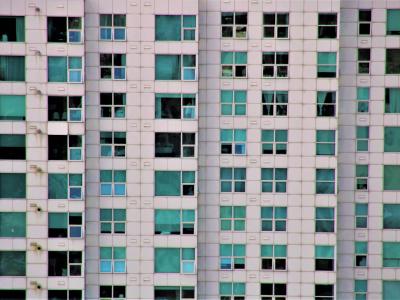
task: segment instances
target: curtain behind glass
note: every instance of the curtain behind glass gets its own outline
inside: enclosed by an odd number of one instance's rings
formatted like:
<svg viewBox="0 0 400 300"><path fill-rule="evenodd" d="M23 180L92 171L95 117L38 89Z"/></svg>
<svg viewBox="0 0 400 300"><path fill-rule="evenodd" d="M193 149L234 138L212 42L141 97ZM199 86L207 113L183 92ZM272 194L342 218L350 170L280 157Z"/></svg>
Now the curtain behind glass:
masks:
<svg viewBox="0 0 400 300"><path fill-rule="evenodd" d="M400 190L400 165L384 165L384 190Z"/></svg>
<svg viewBox="0 0 400 300"><path fill-rule="evenodd" d="M181 180L181 173L178 171L155 171L155 196L180 196L181 192L180 190Z"/></svg>
<svg viewBox="0 0 400 300"><path fill-rule="evenodd" d="M25 276L26 274L26 256L25 251L0 251L0 276Z"/></svg>
<svg viewBox="0 0 400 300"><path fill-rule="evenodd" d="M172 233L179 234L180 230L180 210L156 210L155 215L155 230L157 233L166 234L170 234Z"/></svg>
<svg viewBox="0 0 400 300"><path fill-rule="evenodd" d="M156 36L155 40L158 41L180 41L181 39L181 17L180 15L176 16L168 15L159 15L161 16L156 16L156 25L155 23L156 30L155 34Z"/></svg>
<svg viewBox="0 0 400 300"><path fill-rule="evenodd" d="M0 95L0 120L25 120L25 96L13 95Z"/></svg>
<svg viewBox="0 0 400 300"><path fill-rule="evenodd" d="M19 42L24 42L25 40L25 26L24 17L16 17L16 41Z"/></svg>
<svg viewBox="0 0 400 300"><path fill-rule="evenodd" d="M26 213L22 212L0 212L0 237L25 237L26 235Z"/></svg>
<svg viewBox="0 0 400 300"><path fill-rule="evenodd" d="M156 248L155 251L155 272L158 273L179 273L180 271L180 249L178 248Z"/></svg>
<svg viewBox="0 0 400 300"><path fill-rule="evenodd" d="M24 173L0 173L0 198L25 198L26 196L26 174Z"/></svg>
<svg viewBox="0 0 400 300"><path fill-rule="evenodd" d="M391 300L398 299L398 297L400 293L400 281L383 281L383 300Z"/></svg>
<svg viewBox="0 0 400 300"><path fill-rule="evenodd" d="M400 127L385 127L384 130L384 152L400 152Z"/></svg>
<svg viewBox="0 0 400 300"><path fill-rule="evenodd" d="M0 81L25 81L25 57L21 56L0 56Z"/></svg>
<svg viewBox="0 0 400 300"><path fill-rule="evenodd" d="M48 57L48 82L67 82L67 57Z"/></svg>
<svg viewBox="0 0 400 300"><path fill-rule="evenodd" d="M383 207L383 228L386 229L400 229L400 204L384 204Z"/></svg>
<svg viewBox="0 0 400 300"><path fill-rule="evenodd" d="M156 55L155 79L158 80L180 80L181 78L181 70L180 66L181 64L180 59L180 55Z"/></svg>
<svg viewBox="0 0 400 300"><path fill-rule="evenodd" d="M67 174L49 174L48 177L48 198L51 199L67 199L68 197L68 178Z"/></svg>
<svg viewBox="0 0 400 300"><path fill-rule="evenodd" d="M400 88L388 88L387 90L386 88L385 99L385 112L390 113L400 113Z"/></svg>

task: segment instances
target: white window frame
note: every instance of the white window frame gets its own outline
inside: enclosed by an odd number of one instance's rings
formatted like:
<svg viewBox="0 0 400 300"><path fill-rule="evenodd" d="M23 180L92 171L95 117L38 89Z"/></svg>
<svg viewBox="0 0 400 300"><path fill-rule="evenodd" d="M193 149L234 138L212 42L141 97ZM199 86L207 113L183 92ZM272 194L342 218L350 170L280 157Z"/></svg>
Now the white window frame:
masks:
<svg viewBox="0 0 400 300"><path fill-rule="evenodd" d="M264 24L264 21L263 24L263 39L289 39L289 27L290 21L289 16L290 16L289 12L271 12L273 13L267 12L263 12L263 19L265 15L274 15L275 20L275 24L274 25L270 24ZM278 15L284 15L284 14L288 15L288 24L278 24ZM274 29L274 35L271 37L265 37L264 33L264 29L266 28L270 28L273 27ZM278 28L286 28L287 34L287 36L285 37L278 37Z"/></svg>
<svg viewBox="0 0 400 300"><path fill-rule="evenodd" d="M100 118L105 118L110 119L108 118L122 119L126 119L126 96L127 98L126 93L121 93L112 92L108 93L100 93L99 97L100 105ZM110 94L111 96L111 104L101 104L101 95L103 94ZM125 95L125 104L115 104L115 94L118 94ZM111 112L111 116L102 116L101 113L102 108L110 108ZM125 110L124 111L124 117L120 117L116 116L115 111L117 108Z"/></svg>
<svg viewBox="0 0 400 300"><path fill-rule="evenodd" d="M114 26L114 16L117 15L125 15L125 23L126 21L126 14L115 14L109 13L111 14L100 14L99 17L99 40L102 41L126 41L126 25L125 27L121 26ZM104 15L110 15L111 17L111 26L101 26L100 24L101 16ZM106 29L110 30L111 38L109 39L103 39L101 35L101 31L102 29ZM124 34L124 39L115 39L115 31L116 29L120 30L123 29L125 33Z"/></svg>
<svg viewBox="0 0 400 300"><path fill-rule="evenodd" d="M244 40L242 39L247 39L248 18L248 12L244 11L233 11L231 12L221 12L221 38L224 39L233 39L231 38L237 39ZM236 24L236 13L246 13L247 15L247 24ZM232 13L232 19L233 23L231 24L222 24L222 14L225 13ZM229 36L224 37L223 34L223 27L231 27L232 29L232 36L227 37ZM245 29L245 36L241 37L238 37L238 29L242 27L246 28Z"/></svg>
<svg viewBox="0 0 400 300"><path fill-rule="evenodd" d="M272 51L270 52L263 52L262 55L267 54L274 54L274 62L273 64L265 63L267 64L262 63L262 78L288 78L289 76L289 52L281 51ZM286 64L279 64L277 63L277 59L278 55L284 55L285 53L288 57L288 63ZM273 67L273 76L264 76L264 67ZM279 68L286 68L286 76L278 76L279 71L278 73Z"/></svg>

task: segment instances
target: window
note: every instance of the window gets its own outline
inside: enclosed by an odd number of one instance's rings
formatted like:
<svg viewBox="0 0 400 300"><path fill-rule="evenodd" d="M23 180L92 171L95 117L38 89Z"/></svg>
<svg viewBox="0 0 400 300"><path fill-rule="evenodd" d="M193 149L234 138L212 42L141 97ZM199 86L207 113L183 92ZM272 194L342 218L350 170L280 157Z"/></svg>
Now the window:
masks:
<svg viewBox="0 0 400 300"><path fill-rule="evenodd" d="M196 38L196 15L155 15L155 41L194 41Z"/></svg>
<svg viewBox="0 0 400 300"><path fill-rule="evenodd" d="M122 80L126 80L126 54L108 54L100 53L100 78L103 79Z"/></svg>
<svg viewBox="0 0 400 300"><path fill-rule="evenodd" d="M265 193L286 193L287 187L287 169L285 168L261 168L261 174L262 192Z"/></svg>
<svg viewBox="0 0 400 300"><path fill-rule="evenodd" d="M289 26L289 14L287 13L264 13L263 16L263 37L266 38L288 38Z"/></svg>
<svg viewBox="0 0 400 300"><path fill-rule="evenodd" d="M114 14L115 15L109 14L100 14L100 40L107 41L107 40L122 41L126 41L126 15Z"/></svg>
<svg viewBox="0 0 400 300"><path fill-rule="evenodd" d="M356 190L368 190L368 165L356 165Z"/></svg>
<svg viewBox="0 0 400 300"><path fill-rule="evenodd" d="M387 11L387 15L386 34L389 35L400 35L400 26L399 22L400 16L400 9L388 9Z"/></svg>
<svg viewBox="0 0 400 300"><path fill-rule="evenodd" d="M220 191L223 192L245 192L246 188L246 168L220 168Z"/></svg>
<svg viewBox="0 0 400 300"><path fill-rule="evenodd" d="M261 230L264 231L286 231L287 215L287 208L285 207L261 207Z"/></svg>
<svg viewBox="0 0 400 300"><path fill-rule="evenodd" d="M83 266L82 251L48 251L48 276L83 276Z"/></svg>
<svg viewBox="0 0 400 300"><path fill-rule="evenodd" d="M245 230L246 220L246 207L244 206L220 206L220 230L223 231L243 231Z"/></svg>
<svg viewBox="0 0 400 300"><path fill-rule="evenodd" d="M126 153L126 132L113 131L100 131L100 147L101 157L125 157Z"/></svg>
<svg viewBox="0 0 400 300"><path fill-rule="evenodd" d="M220 244L220 270L224 270L245 269L246 249L246 245L242 244Z"/></svg>
<svg viewBox="0 0 400 300"><path fill-rule="evenodd" d="M369 243L365 242L356 241L355 244L355 267L366 267L367 265L368 245L368 244Z"/></svg>
<svg viewBox="0 0 400 300"><path fill-rule="evenodd" d="M26 298L26 291L24 290L18 290L14 289L10 290L2 289L0 291L0 299L3 300L25 300Z"/></svg>
<svg viewBox="0 0 400 300"><path fill-rule="evenodd" d="M48 212L48 238L83 238L83 222L82 213L74 212L64 213Z"/></svg>
<svg viewBox="0 0 400 300"><path fill-rule="evenodd" d="M0 159L15 160L25 160L26 158L26 154L25 135L21 134L0 134Z"/></svg>
<svg viewBox="0 0 400 300"><path fill-rule="evenodd" d="M58 57L52 56L48 56L48 82L64 82L77 83L81 83L83 78L82 73L83 73L82 68L83 70L82 63L82 57L68 57L62 56Z"/></svg>
<svg viewBox="0 0 400 300"><path fill-rule="evenodd" d="M155 79L158 80L185 80L189 81L196 80L196 55L162 55L156 54Z"/></svg>
<svg viewBox="0 0 400 300"><path fill-rule="evenodd" d="M26 116L25 107L25 96L23 95L0 95L0 120L14 121L18 121L25 120L25 114Z"/></svg>
<svg viewBox="0 0 400 300"><path fill-rule="evenodd" d="M155 99L155 118L158 119L195 119L196 115L196 94L156 94Z"/></svg>
<svg viewBox="0 0 400 300"><path fill-rule="evenodd" d="M287 246L285 245L261 245L261 269L264 270L286 270L287 250Z"/></svg>
<svg viewBox="0 0 400 300"><path fill-rule="evenodd" d="M126 247L100 247L100 273L126 273Z"/></svg>
<svg viewBox="0 0 400 300"><path fill-rule="evenodd" d="M221 76L224 78L245 78L247 75L247 52L221 52Z"/></svg>
<svg viewBox="0 0 400 300"><path fill-rule="evenodd" d="M359 35L370 35L371 33L371 10L359 10L358 13L358 19L359 23L358 30Z"/></svg>
<svg viewBox="0 0 400 300"><path fill-rule="evenodd" d="M383 229L400 229L400 204L383 204Z"/></svg>
<svg viewBox="0 0 400 300"><path fill-rule="evenodd" d="M26 252L24 251L0 251L0 276L25 276L26 274Z"/></svg>
<svg viewBox="0 0 400 300"><path fill-rule="evenodd" d="M316 169L316 194L334 194L335 192L335 169Z"/></svg>
<svg viewBox="0 0 400 300"><path fill-rule="evenodd" d="M246 291L246 283L238 282L220 282L219 284L219 288L220 300L243 300L245 299Z"/></svg>
<svg viewBox="0 0 400 300"><path fill-rule="evenodd" d="M369 112L369 105L370 93L370 89L367 87L357 87L357 111L360 113L365 113Z"/></svg>
<svg viewBox="0 0 400 300"><path fill-rule="evenodd" d="M328 117L335 116L336 112L336 92L332 91L317 91L317 116L320 117Z"/></svg>
<svg viewBox="0 0 400 300"><path fill-rule="evenodd" d="M262 91L262 110L263 116L287 116L288 98L288 92L286 91Z"/></svg>
<svg viewBox="0 0 400 300"><path fill-rule="evenodd" d="M222 90L221 93L221 115L227 115L232 116L236 115L237 116L242 115L240 116L246 115L246 107L247 95L247 91L239 90Z"/></svg>
<svg viewBox="0 0 400 300"><path fill-rule="evenodd" d="M100 209L100 233L121 234L125 234L126 230L126 209L119 209L116 208L112 209Z"/></svg>
<svg viewBox="0 0 400 300"><path fill-rule="evenodd" d="M336 65L336 59L337 53L335 52L318 52L317 61L318 66L317 67L317 77L320 78L335 78L337 73L336 70L337 70Z"/></svg>
<svg viewBox="0 0 400 300"><path fill-rule="evenodd" d="M62 199L79 200L83 200L83 193L82 184L83 180L82 178L82 174L54 174L48 173L48 199Z"/></svg>
<svg viewBox="0 0 400 300"><path fill-rule="evenodd" d="M385 113L400 113L400 88L386 88L385 91Z"/></svg>
<svg viewBox="0 0 400 300"><path fill-rule="evenodd" d="M195 171L155 171L155 196L195 196L195 186L196 176Z"/></svg>
<svg viewBox="0 0 400 300"><path fill-rule="evenodd" d="M195 273L196 266L195 265L195 248L155 248L155 264L154 262L155 269L155 273L174 273L191 274Z"/></svg>
<svg viewBox="0 0 400 300"><path fill-rule="evenodd" d="M389 300L396 299L398 296L400 292L400 281L388 281L384 280L382 281L383 287L383 300Z"/></svg>
<svg viewBox="0 0 400 300"><path fill-rule="evenodd" d="M78 161L82 160L83 153L82 144L83 144L81 135L48 135L48 160L63 160Z"/></svg>
<svg viewBox="0 0 400 300"><path fill-rule="evenodd" d="M400 180L399 176L400 172L400 165L384 165L384 181L383 179L384 190L400 190Z"/></svg>
<svg viewBox="0 0 400 300"><path fill-rule="evenodd" d="M155 217L155 234L168 235L191 234L195 233L195 210L178 210L156 209L154 219Z"/></svg>
<svg viewBox="0 0 400 300"><path fill-rule="evenodd" d="M315 284L315 299L318 300L333 300L334 298L334 285L330 284Z"/></svg>
<svg viewBox="0 0 400 300"><path fill-rule="evenodd" d="M242 155L246 154L246 129L220 129L221 152L221 154L231 154Z"/></svg>
<svg viewBox="0 0 400 300"><path fill-rule="evenodd" d="M3 198L10 198L21 199L26 198L26 174L24 173L0 173L0 199Z"/></svg>
<svg viewBox="0 0 400 300"><path fill-rule="evenodd" d="M285 283L261 283L261 300L269 300L273 299L280 300L286 299L286 294L287 288Z"/></svg>
<svg viewBox="0 0 400 300"><path fill-rule="evenodd" d="M25 81L25 57L23 56L0 56L0 81Z"/></svg>
<svg viewBox="0 0 400 300"><path fill-rule="evenodd" d="M335 222L334 224L335 216L335 209L330 207L316 207L315 210L315 232L334 232L335 230Z"/></svg>
<svg viewBox="0 0 400 300"><path fill-rule="evenodd" d="M335 155L335 136L336 134L335 130L317 130L316 133L316 154L319 155Z"/></svg>
<svg viewBox="0 0 400 300"><path fill-rule="evenodd" d="M368 226L368 204L366 203L356 203L355 206L355 227L358 228L367 228Z"/></svg>
<svg viewBox="0 0 400 300"><path fill-rule="evenodd" d="M384 152L400 152L400 127L384 127Z"/></svg>
<svg viewBox="0 0 400 300"><path fill-rule="evenodd" d="M399 268L400 266L400 242L383 242L383 267Z"/></svg>
<svg viewBox="0 0 400 300"><path fill-rule="evenodd" d="M101 117L104 118L125 118L126 114L125 109L126 111L126 94L124 93L100 93L100 105Z"/></svg>
<svg viewBox="0 0 400 300"><path fill-rule="evenodd" d="M355 280L354 282L354 286L355 300L367 300L367 291L368 293L367 285L368 281L366 280Z"/></svg>
<svg viewBox="0 0 400 300"><path fill-rule="evenodd" d="M100 170L100 196L126 196L126 170Z"/></svg>
<svg viewBox="0 0 400 300"><path fill-rule="evenodd" d="M67 300L65 299L72 300L83 300L82 296L82 291L80 290L48 290L48 299L51 300Z"/></svg>
<svg viewBox="0 0 400 300"><path fill-rule="evenodd" d="M25 27L24 16L1 16L0 19L0 42L24 42L25 40Z"/></svg>
<svg viewBox="0 0 400 300"><path fill-rule="evenodd" d="M48 17L47 20L47 42L68 43L81 43L83 39L82 38L82 17Z"/></svg>
<svg viewBox="0 0 400 300"><path fill-rule="evenodd" d="M83 115L82 96L48 96L48 121L62 121L81 122Z"/></svg>
<svg viewBox="0 0 400 300"><path fill-rule="evenodd" d="M159 132L155 132L155 157L195 157L195 149L196 133L181 133Z"/></svg>
<svg viewBox="0 0 400 300"><path fill-rule="evenodd" d="M334 246L330 246L322 245L324 246L319 245L315 245L315 271L334 271Z"/></svg>
<svg viewBox="0 0 400 300"><path fill-rule="evenodd" d="M358 51L358 74L369 74L370 72L370 63L371 49L367 48L359 48Z"/></svg>
<svg viewBox="0 0 400 300"><path fill-rule="evenodd" d="M400 74L400 49L386 49L386 74Z"/></svg>
<svg viewBox="0 0 400 300"><path fill-rule="evenodd" d="M126 297L126 287L124 286L119 286L115 285L113 286L109 286L101 285L99 295L100 293L100 300L108 300L121 299L125 299Z"/></svg>
<svg viewBox="0 0 400 300"><path fill-rule="evenodd" d="M287 142L288 134L287 130L262 130L261 133L262 150L262 154L287 154Z"/></svg>
<svg viewBox="0 0 400 300"><path fill-rule="evenodd" d="M221 12L221 27L222 25L221 32L222 38L246 38L247 34L247 12Z"/></svg>
<svg viewBox="0 0 400 300"><path fill-rule="evenodd" d="M9 237L13 238L22 237L26 237L26 213L24 212L0 212L0 237Z"/></svg>
<svg viewBox="0 0 400 300"><path fill-rule="evenodd" d="M319 13L318 16L318 38L336 38L337 36L337 14L333 13Z"/></svg>
<svg viewBox="0 0 400 300"><path fill-rule="evenodd" d="M154 299L157 300L165 300L186 299L195 299L195 287L193 286L155 286L154 289Z"/></svg>
<svg viewBox="0 0 400 300"><path fill-rule="evenodd" d="M368 151L369 146L368 138L369 140L369 126L357 126L356 129L356 148L357 152L364 152Z"/></svg>
<svg viewBox="0 0 400 300"><path fill-rule="evenodd" d="M287 78L288 76L288 71L289 57L288 52L263 52L262 57L263 78L264 77L274 77Z"/></svg>

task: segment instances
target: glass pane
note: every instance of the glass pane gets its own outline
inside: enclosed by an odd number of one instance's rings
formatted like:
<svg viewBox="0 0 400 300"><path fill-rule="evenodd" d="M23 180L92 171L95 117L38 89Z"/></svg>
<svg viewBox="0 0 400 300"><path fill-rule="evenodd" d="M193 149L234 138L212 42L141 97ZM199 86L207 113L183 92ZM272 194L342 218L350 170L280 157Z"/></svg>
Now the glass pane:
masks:
<svg viewBox="0 0 400 300"><path fill-rule="evenodd" d="M179 273L180 271L180 249L178 248L155 248L155 272L158 273Z"/></svg>
<svg viewBox="0 0 400 300"><path fill-rule="evenodd" d="M26 235L26 213L22 212L0 212L0 237L25 237Z"/></svg>
<svg viewBox="0 0 400 300"><path fill-rule="evenodd" d="M181 192L181 172L177 171L155 171L155 196L180 196Z"/></svg>
<svg viewBox="0 0 400 300"><path fill-rule="evenodd" d="M68 197L68 175L66 174L49 174L48 177L48 198L51 199L67 199Z"/></svg>
<svg viewBox="0 0 400 300"><path fill-rule="evenodd" d="M156 74L155 79L158 80L180 80L181 78L181 68L180 55L156 55L156 65L155 70Z"/></svg>
<svg viewBox="0 0 400 300"><path fill-rule="evenodd" d="M67 57L48 57L48 81L51 82L67 82Z"/></svg>
<svg viewBox="0 0 400 300"><path fill-rule="evenodd" d="M400 165L384 165L384 190L400 190Z"/></svg>
<svg viewBox="0 0 400 300"><path fill-rule="evenodd" d="M25 120L25 96L21 95L0 95L0 120Z"/></svg>
<svg viewBox="0 0 400 300"><path fill-rule="evenodd" d="M181 16L177 15L176 16L170 15L157 15L155 22L155 41L177 41L181 40Z"/></svg>

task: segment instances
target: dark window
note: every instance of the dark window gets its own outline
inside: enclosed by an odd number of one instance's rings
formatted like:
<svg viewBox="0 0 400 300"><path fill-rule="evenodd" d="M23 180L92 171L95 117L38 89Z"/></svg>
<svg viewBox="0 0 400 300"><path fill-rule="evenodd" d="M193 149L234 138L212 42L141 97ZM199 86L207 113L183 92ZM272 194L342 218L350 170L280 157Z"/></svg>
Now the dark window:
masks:
<svg viewBox="0 0 400 300"><path fill-rule="evenodd" d="M25 135L9 134L0 134L0 159L21 160L25 160L26 156L25 155L26 146L25 148Z"/></svg>
<svg viewBox="0 0 400 300"><path fill-rule="evenodd" d="M181 153L181 133L155 133L155 157L180 157Z"/></svg>
<svg viewBox="0 0 400 300"><path fill-rule="evenodd" d="M25 30L24 17L22 16L1 16L0 19L0 42L24 42L25 38Z"/></svg>
<svg viewBox="0 0 400 300"><path fill-rule="evenodd" d="M318 271L333 271L334 269L334 260L332 259L326 259L316 258L315 261L315 270Z"/></svg>
<svg viewBox="0 0 400 300"><path fill-rule="evenodd" d="M317 116L335 116L336 96L336 92L326 91L318 91L317 94Z"/></svg>
<svg viewBox="0 0 400 300"><path fill-rule="evenodd" d="M173 287L167 288L169 287L155 287L154 292L154 296L155 300L173 300L180 299L180 288L178 287Z"/></svg>
<svg viewBox="0 0 400 300"><path fill-rule="evenodd" d="M100 296L101 300L103 298L109 299L112 298L116 299L121 298L126 298L126 287L124 286L100 286Z"/></svg>
<svg viewBox="0 0 400 300"><path fill-rule="evenodd" d="M326 284L316 284L315 287L315 295L316 299L325 300L333 299L334 293L334 285Z"/></svg>
<svg viewBox="0 0 400 300"><path fill-rule="evenodd" d="M67 147L68 143L68 136L66 135L49 135L48 138L48 159L51 160L67 160L68 156L68 151Z"/></svg>
<svg viewBox="0 0 400 300"><path fill-rule="evenodd" d="M68 255L68 252L64 251L49 251L48 254L48 276L68 276L68 271L67 267L68 263L67 259Z"/></svg>
<svg viewBox="0 0 400 300"><path fill-rule="evenodd" d="M400 74L400 49L386 49L386 74Z"/></svg>
<svg viewBox="0 0 400 300"><path fill-rule="evenodd" d="M280 297L281 295L283 300L284 298L285 300L286 292L286 284L274 283L261 283L261 292L262 300L278 299L282 299Z"/></svg>
<svg viewBox="0 0 400 300"><path fill-rule="evenodd" d="M81 42L81 34L82 26L80 17L47 17L47 30L48 42L69 43L77 43Z"/></svg>
<svg viewBox="0 0 400 300"><path fill-rule="evenodd" d="M26 274L26 252L24 251L0 251L0 276L25 276Z"/></svg>
<svg viewBox="0 0 400 300"><path fill-rule="evenodd" d="M0 290L0 300L25 300L26 298L26 294L25 290Z"/></svg>
<svg viewBox="0 0 400 300"><path fill-rule="evenodd" d="M358 16L359 24L359 35L370 35L371 31L371 10L359 10Z"/></svg>
<svg viewBox="0 0 400 300"><path fill-rule="evenodd" d="M369 74L370 68L370 52L371 52L369 48L367 49L361 48L363 49L358 49L358 73L361 74Z"/></svg>
<svg viewBox="0 0 400 300"><path fill-rule="evenodd" d="M48 121L81 121L82 117L82 96L71 96L67 97L61 96L48 96Z"/></svg>
<svg viewBox="0 0 400 300"><path fill-rule="evenodd" d="M48 300L82 300L82 291L80 290L48 290Z"/></svg>
<svg viewBox="0 0 400 300"><path fill-rule="evenodd" d="M328 13L320 13L318 16L318 38L336 38L337 36L337 16L336 14Z"/></svg>

